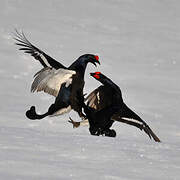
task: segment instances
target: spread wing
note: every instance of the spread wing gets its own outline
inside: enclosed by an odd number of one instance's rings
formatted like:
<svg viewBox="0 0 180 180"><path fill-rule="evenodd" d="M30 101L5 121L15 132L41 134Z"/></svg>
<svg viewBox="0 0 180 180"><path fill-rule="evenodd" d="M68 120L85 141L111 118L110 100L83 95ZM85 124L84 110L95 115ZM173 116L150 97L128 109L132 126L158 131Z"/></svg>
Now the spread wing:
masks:
<svg viewBox="0 0 180 180"><path fill-rule="evenodd" d="M111 105L112 103L112 99L111 94L113 93L109 93L110 90L106 87L102 85L100 86L90 93L85 99L85 101L87 101L88 106L90 106L92 108L96 109L98 111L106 107Z"/></svg>
<svg viewBox="0 0 180 180"><path fill-rule="evenodd" d="M16 41L16 45L20 46L19 50L23 50L24 52L29 54L35 58L37 60L45 67L52 67L56 69L62 68L67 69L67 68L60 63L58 62L38 48L29 42L29 41L26 37L23 32L21 33L16 30L15 36L14 38Z"/></svg>
<svg viewBox="0 0 180 180"><path fill-rule="evenodd" d="M45 91L44 92L54 96L57 97L58 94L61 87L61 85L65 83L65 86L68 87L72 82L72 76L77 73L76 72L71 70L63 69L61 69L61 68L57 70L53 68L48 67L44 68L40 71L36 73L35 78L33 82L31 87L31 91L33 92L37 91L37 92L41 91Z"/></svg>

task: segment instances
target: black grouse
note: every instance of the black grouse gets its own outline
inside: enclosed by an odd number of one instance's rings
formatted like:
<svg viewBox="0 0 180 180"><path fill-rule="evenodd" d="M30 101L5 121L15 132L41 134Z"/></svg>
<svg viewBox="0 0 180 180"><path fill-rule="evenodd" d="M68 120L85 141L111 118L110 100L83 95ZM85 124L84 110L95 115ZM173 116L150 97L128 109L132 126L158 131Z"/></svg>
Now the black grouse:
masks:
<svg viewBox="0 0 180 180"><path fill-rule="evenodd" d="M100 72L96 72L94 73L90 73L90 75L103 84L96 89L92 92L90 93L86 99L87 101L87 105L84 103L82 95L81 97L79 102L80 102L84 109L84 111L89 122L89 130L92 135L103 135L107 136L114 137L116 136L116 132L112 129L110 129L114 121L118 121L124 123L134 126L140 129L140 130L144 130L146 134L151 138L149 139L153 138L156 142L160 142L160 140L146 123L134 112L125 104L123 100L121 91L119 87L107 77L101 73Z"/></svg>
<svg viewBox="0 0 180 180"><path fill-rule="evenodd" d="M17 45L22 47L18 50L22 50L26 53L31 55L42 64L43 68L35 74L33 84L32 82L31 91L33 92L38 91L36 92L43 91L51 95L55 96L55 102L51 105L46 113L40 115L36 113L34 105L26 112L26 116L30 119L34 120L37 119L41 119L47 116L60 115L64 113L68 112L72 109L76 111L82 117L84 116L82 112L82 108L78 102L77 93L83 95L83 90L85 82L84 81L84 76L87 64L90 63L94 64L96 67L96 63L100 64L98 55L89 54L85 54L81 56L74 62L68 67L66 67L52 58L41 50L29 42L24 33L20 33L16 30L15 38L16 42L16 46Z"/></svg>

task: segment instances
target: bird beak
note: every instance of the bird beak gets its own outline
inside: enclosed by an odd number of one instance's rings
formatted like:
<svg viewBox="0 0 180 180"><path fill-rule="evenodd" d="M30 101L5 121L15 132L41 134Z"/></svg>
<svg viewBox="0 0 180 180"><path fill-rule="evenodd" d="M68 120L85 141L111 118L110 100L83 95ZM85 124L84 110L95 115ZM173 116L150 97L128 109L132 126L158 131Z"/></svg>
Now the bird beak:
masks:
<svg viewBox="0 0 180 180"><path fill-rule="evenodd" d="M93 57L96 57L90 60L92 61L89 62L93 63L97 68L97 65L98 63L100 66L99 57L97 55ZM97 63L97 64L96 64L96 63Z"/></svg>
<svg viewBox="0 0 180 180"><path fill-rule="evenodd" d="M100 62L98 61L94 61L92 62L97 68L97 64L96 64L97 62L100 66Z"/></svg>
<svg viewBox="0 0 180 180"><path fill-rule="evenodd" d="M94 76L96 74L94 73L90 73L90 76Z"/></svg>
<svg viewBox="0 0 180 180"><path fill-rule="evenodd" d="M99 61L95 61L99 64L100 66L100 62Z"/></svg>
<svg viewBox="0 0 180 180"><path fill-rule="evenodd" d="M92 63L97 67L96 62L93 61Z"/></svg>

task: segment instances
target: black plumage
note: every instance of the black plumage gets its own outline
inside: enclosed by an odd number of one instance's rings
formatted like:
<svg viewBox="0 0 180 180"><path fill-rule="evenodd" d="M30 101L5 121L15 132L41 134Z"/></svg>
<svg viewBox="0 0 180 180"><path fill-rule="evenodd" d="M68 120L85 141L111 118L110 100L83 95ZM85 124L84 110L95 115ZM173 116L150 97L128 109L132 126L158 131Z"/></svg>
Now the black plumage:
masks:
<svg viewBox="0 0 180 180"><path fill-rule="evenodd" d="M114 121L116 121L128 124L136 127L145 132L149 137L154 139L156 142L160 142L160 140L146 123L145 121L144 121L134 112L125 104L123 100L121 91L119 87L111 80L100 72L95 72L97 73L91 73L91 76L102 83L103 85L100 86L92 92L90 93L86 99L87 101L87 105L83 102L83 98L81 98L81 105L83 106L84 110L84 111L89 122L90 127L89 129L91 134L96 135L103 135L107 136L114 137L116 136L116 132L110 128L112 125Z"/></svg>
<svg viewBox="0 0 180 180"><path fill-rule="evenodd" d="M83 90L85 82L84 81L84 76L86 68L88 63L93 63L96 67L96 63L100 64L98 55L89 54L85 54L81 56L68 67L65 66L54 59L32 44L30 42L26 37L23 32L21 33L16 30L15 38L16 42L16 45L20 46L19 50L23 50L24 52L29 54L39 61L43 67L40 71L35 74L35 78L32 84L31 89L32 92L39 91L43 91L47 93L56 97L55 101L49 108L47 112L41 115L37 114L33 105L26 113L26 116L30 119L41 119L47 116L52 115L59 115L68 112L72 109L78 112L81 117L83 117L82 108L78 102L77 93L83 95Z"/></svg>

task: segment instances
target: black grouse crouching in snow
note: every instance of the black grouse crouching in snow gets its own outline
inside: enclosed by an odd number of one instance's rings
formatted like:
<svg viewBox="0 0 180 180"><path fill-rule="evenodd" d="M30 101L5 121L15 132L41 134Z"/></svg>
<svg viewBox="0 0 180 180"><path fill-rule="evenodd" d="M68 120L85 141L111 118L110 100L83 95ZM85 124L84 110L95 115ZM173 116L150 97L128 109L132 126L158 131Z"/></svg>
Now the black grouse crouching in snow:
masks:
<svg viewBox="0 0 180 180"><path fill-rule="evenodd" d="M93 63L96 67L96 63L100 64L98 55L89 54L85 54L81 56L68 67L66 67L57 61L29 42L22 31L22 33L16 32L15 37L16 45L22 47L18 50L22 50L26 53L32 55L35 59L39 61L43 67L40 71L35 74L33 82L31 88L31 92L40 91L44 91L44 92L54 96L56 98L54 103L51 105L46 113L40 115L36 113L35 107L33 106L26 112L26 116L30 119L34 120L37 119L41 119L47 116L61 115L61 114L69 112L72 109L76 111L82 117L84 116L82 112L82 108L78 102L77 94L81 94L83 97L83 90L85 82L84 81L84 76L86 68L88 63Z"/></svg>
<svg viewBox="0 0 180 180"><path fill-rule="evenodd" d="M150 138L150 139L153 138L156 142L160 142L160 140L146 123L134 112L125 104L123 100L121 91L119 87L107 77L101 73L100 72L96 72L94 73L90 73L90 75L103 84L96 89L92 92L90 93L86 99L87 101L87 105L83 103L82 104L83 100L81 97L81 103L84 109L84 111L89 121L90 127L90 133L96 135L103 135L113 137L117 136L116 135L115 131L110 129L110 128L115 120L116 121L128 124L136 127L145 132Z"/></svg>

